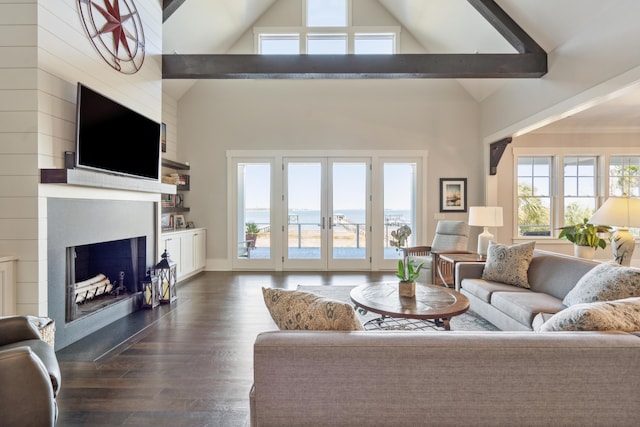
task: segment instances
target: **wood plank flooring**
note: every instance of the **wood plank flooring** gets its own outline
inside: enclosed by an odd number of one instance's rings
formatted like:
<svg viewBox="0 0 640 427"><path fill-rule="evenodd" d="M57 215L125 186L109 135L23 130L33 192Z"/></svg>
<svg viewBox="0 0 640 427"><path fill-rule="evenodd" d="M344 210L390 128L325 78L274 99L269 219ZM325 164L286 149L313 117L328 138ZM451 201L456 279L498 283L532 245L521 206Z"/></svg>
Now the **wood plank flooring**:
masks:
<svg viewBox="0 0 640 427"><path fill-rule="evenodd" d="M95 334L58 352L62 373L62 388L58 398L59 411L58 426L172 426L176 427L249 426L249 393L253 376L253 344L258 333L276 328L264 305L261 286L294 289L299 285L352 285L381 280L396 280L392 273L376 273L206 272L178 287L178 300L171 305L135 313L100 335Z"/></svg>

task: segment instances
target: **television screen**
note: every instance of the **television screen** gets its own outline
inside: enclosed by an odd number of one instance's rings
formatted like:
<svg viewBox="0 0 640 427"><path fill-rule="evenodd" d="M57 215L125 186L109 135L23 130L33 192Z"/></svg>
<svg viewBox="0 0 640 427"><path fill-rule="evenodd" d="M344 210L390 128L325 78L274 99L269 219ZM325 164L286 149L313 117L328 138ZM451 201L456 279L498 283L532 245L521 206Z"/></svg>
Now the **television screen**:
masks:
<svg viewBox="0 0 640 427"><path fill-rule="evenodd" d="M158 180L160 171L160 124L78 83L77 108L76 162L77 167L141 178Z"/></svg>

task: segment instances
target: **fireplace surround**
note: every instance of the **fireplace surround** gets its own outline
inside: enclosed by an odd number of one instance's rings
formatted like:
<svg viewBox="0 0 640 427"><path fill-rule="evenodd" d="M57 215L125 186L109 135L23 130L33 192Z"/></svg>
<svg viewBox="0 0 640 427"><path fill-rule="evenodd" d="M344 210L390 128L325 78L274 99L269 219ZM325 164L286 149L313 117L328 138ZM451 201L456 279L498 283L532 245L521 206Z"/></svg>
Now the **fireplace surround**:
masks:
<svg viewBox="0 0 640 427"><path fill-rule="evenodd" d="M156 233L157 225L156 202L147 201L54 198L49 198L47 202L48 250L48 315L56 321L56 350L61 349L141 308L142 298L142 281L147 269L157 263L155 250L157 243ZM93 309L84 311L79 315L70 316L68 287L75 281L83 280L99 272L108 275L115 288L119 285L121 272L124 277L124 287L116 298L107 298ZM80 266L75 266L79 252L81 258L91 258L93 260L83 259ZM97 248L98 255L89 253L89 248ZM68 257L75 257L74 262L69 262Z"/></svg>

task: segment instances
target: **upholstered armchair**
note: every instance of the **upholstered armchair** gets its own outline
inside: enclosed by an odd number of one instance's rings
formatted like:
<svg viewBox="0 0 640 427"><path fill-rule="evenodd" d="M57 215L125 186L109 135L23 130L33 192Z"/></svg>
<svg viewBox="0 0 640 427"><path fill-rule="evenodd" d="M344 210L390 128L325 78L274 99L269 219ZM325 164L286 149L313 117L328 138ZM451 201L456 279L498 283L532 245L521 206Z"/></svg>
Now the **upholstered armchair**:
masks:
<svg viewBox="0 0 640 427"><path fill-rule="evenodd" d="M51 426L55 425L57 414L56 396L60 385L60 371L57 359L53 348L42 339L36 326L26 316L13 316L0 319L0 403L0 424L10 426Z"/></svg>
<svg viewBox="0 0 640 427"><path fill-rule="evenodd" d="M469 226L463 221L438 221L434 238L430 246L418 246L405 248L403 249L405 260L413 260L417 263L424 262L424 264L417 281L424 283L433 283L433 270L435 266L432 252L467 252L469 231Z"/></svg>

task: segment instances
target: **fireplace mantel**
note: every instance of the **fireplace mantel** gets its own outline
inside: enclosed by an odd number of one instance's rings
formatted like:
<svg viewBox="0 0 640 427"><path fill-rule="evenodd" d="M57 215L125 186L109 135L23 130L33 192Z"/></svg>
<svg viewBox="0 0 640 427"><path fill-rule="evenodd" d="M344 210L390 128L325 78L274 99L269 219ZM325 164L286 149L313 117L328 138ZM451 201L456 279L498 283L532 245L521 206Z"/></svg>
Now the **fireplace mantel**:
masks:
<svg viewBox="0 0 640 427"><path fill-rule="evenodd" d="M77 186L114 189L123 190L155 193L176 194L176 185L162 183L158 181L148 180L96 172L80 169L41 169L41 183L46 184L64 184Z"/></svg>

